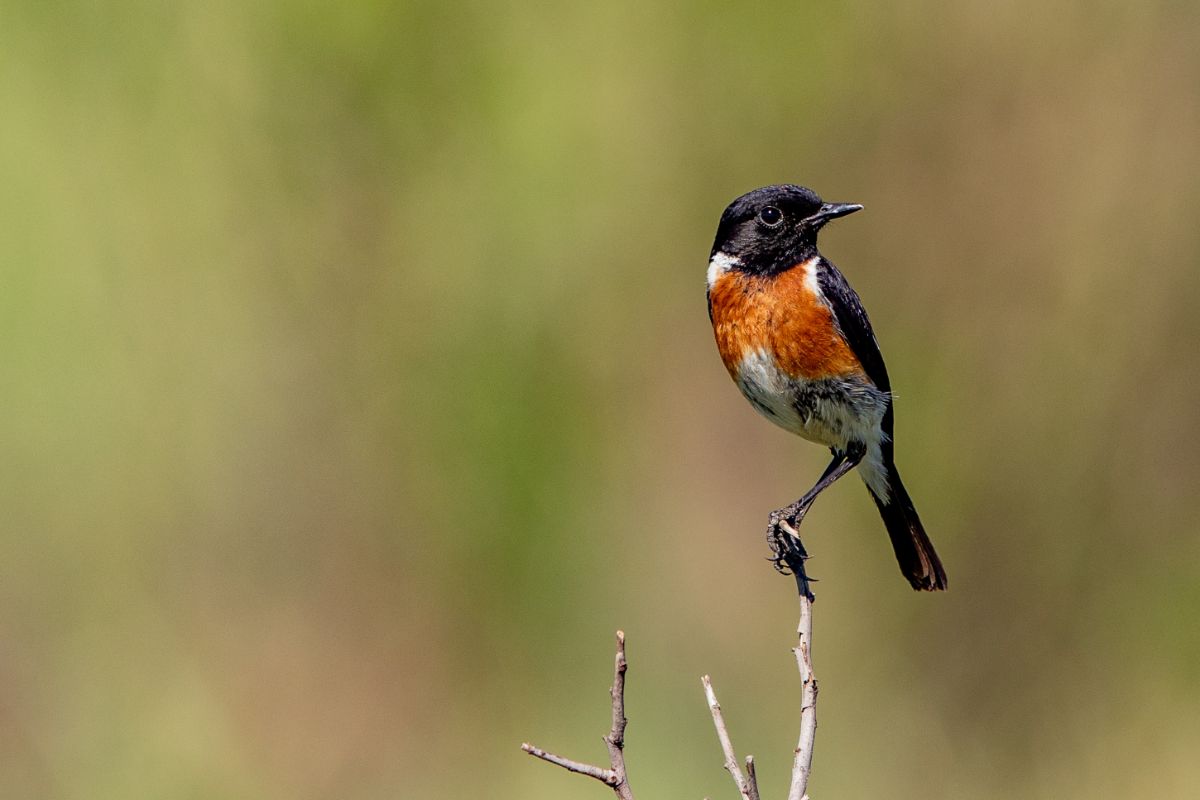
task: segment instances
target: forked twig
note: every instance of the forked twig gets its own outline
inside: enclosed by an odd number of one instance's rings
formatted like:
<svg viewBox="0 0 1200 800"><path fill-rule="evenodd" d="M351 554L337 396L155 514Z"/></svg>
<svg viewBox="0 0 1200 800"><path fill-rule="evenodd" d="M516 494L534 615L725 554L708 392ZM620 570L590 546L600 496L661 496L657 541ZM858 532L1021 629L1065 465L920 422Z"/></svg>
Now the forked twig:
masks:
<svg viewBox="0 0 1200 800"><path fill-rule="evenodd" d="M724 765L731 775L744 800L758 800L758 790L752 755L747 758L747 770L749 778L741 770L728 732L721 708L713 690L710 676L706 675L701 678L707 701L725 758Z"/></svg>
<svg viewBox="0 0 1200 800"><path fill-rule="evenodd" d="M612 704L612 722L610 731L603 739L609 752L611 767L607 769L555 755L528 743L523 743L521 748L524 752L573 772L593 777L609 786L621 800L635 800L627 778L623 752L624 744L624 735L627 723L624 711L624 687L627 664L625 654L625 639L623 631L617 631L616 637L617 645L614 667L614 680L610 692Z"/></svg>
<svg viewBox="0 0 1200 800"><path fill-rule="evenodd" d="M618 630L613 684L610 691L612 706L612 722L610 732L603 738L609 752L610 766L605 768L559 756L527 743L521 744L524 752L573 772L594 778L611 787L620 800L633 800L633 794L628 782L624 759L624 736L627 723L624 710L624 686L627 667L624 634ZM807 786L811 769L816 729L816 704L818 688L811 661L812 621L812 598L802 588L800 592L800 618L797 630L799 644L793 649L802 682L800 735L795 749L788 800L808 800ZM724 718L709 676L705 675L702 680L707 701L725 758L724 765L731 775L743 800L760 800L755 764L752 755L746 758L744 772L739 765ZM798 537L793 527L782 521L781 526L787 534Z"/></svg>

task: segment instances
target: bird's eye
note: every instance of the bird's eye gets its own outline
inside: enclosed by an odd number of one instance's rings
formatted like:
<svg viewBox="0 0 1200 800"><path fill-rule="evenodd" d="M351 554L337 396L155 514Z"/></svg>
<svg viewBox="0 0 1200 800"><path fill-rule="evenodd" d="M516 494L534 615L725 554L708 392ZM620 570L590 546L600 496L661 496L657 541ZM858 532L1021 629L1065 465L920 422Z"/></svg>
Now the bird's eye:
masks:
<svg viewBox="0 0 1200 800"><path fill-rule="evenodd" d="M758 217L763 224L769 227L774 227L780 224L783 218L782 212L778 208L771 206L767 206L760 211Z"/></svg>

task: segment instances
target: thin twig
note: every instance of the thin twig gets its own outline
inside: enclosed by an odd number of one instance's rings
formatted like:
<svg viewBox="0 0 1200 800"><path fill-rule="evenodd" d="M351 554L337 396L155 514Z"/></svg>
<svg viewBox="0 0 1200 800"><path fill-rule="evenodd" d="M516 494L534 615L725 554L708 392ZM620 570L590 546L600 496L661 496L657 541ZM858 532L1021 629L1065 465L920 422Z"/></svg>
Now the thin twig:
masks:
<svg viewBox="0 0 1200 800"><path fill-rule="evenodd" d="M811 770L817 723L816 716L816 706L818 687L811 661L812 631L812 606L810 598L800 593L800 617L797 631L799 644L793 650L802 682L801 717L801 729L795 752L788 800L807 800L807 786ZM785 521L781 526L791 535L799 535Z"/></svg>
<svg viewBox="0 0 1200 800"><path fill-rule="evenodd" d="M617 780L614 787L621 798L632 800L632 795L628 787L623 752L625 730L628 722L624 712L624 688L627 665L625 653L625 637L623 631L617 631L617 650L614 663L614 681L610 691L612 706L612 721L610 733L604 739L609 752L611 766Z"/></svg>
<svg viewBox="0 0 1200 800"><path fill-rule="evenodd" d="M746 772L751 793L751 800L759 800L759 792L757 782L757 778L754 759L752 755L748 755L745 760Z"/></svg>
<svg viewBox="0 0 1200 800"><path fill-rule="evenodd" d="M548 752L528 743L522 743L522 750L531 755L579 774L587 775L612 786L613 780L613 772L609 769L605 769L592 765L576 761Z"/></svg>
<svg viewBox="0 0 1200 800"><path fill-rule="evenodd" d="M707 701L725 758L724 766L730 773L740 793L745 800L757 800L758 790L745 775L739 767L736 755L718 702L709 675L704 675L702 679ZM750 760L748 767L753 764ZM754 774L751 766L751 775Z"/></svg>
<svg viewBox="0 0 1200 800"><path fill-rule="evenodd" d="M614 680L610 692L612 704L612 725L610 731L603 739L608 749L610 758L610 768L606 769L559 756L527 743L522 743L522 750L531 755L579 774L590 776L610 786L620 800L635 800L628 782L623 754L625 729L628 723L624 713L624 689L627 666L625 654L625 639L623 631L616 631L617 646L614 668Z"/></svg>

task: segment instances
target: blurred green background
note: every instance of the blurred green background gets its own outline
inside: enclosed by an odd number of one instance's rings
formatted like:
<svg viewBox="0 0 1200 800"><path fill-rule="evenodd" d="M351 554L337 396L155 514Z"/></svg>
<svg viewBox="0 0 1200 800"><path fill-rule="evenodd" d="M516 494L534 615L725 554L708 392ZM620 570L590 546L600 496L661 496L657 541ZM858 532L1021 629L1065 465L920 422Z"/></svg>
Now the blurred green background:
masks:
<svg viewBox="0 0 1200 800"><path fill-rule="evenodd" d="M718 215L732 197L758 185L793 180L868 210L827 230L822 248L849 276L870 309L897 388L899 464L951 575L948 595L916 595L898 573L872 503L856 479L826 493L805 526L818 586L815 659L822 688L813 795L819 798L1195 797L1200 785L1200 410L1200 46L1196 3L1067 2L775 4L217 3L4 3L0 35L0 796L72 798L604 798L607 789L521 755L522 741L602 762L614 629L629 632L628 765L638 797L732 797L698 679L712 672L739 751L756 754L765 797L783 792L798 727L794 587L765 563L764 516L812 484L827 454L766 424L738 395L718 361L706 316L703 274Z"/></svg>

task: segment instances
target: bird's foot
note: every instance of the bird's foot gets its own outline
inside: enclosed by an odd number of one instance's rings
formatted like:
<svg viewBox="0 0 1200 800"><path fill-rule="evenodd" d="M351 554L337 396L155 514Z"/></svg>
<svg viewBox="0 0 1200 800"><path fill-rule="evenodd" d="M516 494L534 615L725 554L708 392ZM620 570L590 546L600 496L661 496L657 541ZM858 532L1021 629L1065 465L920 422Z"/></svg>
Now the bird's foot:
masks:
<svg viewBox="0 0 1200 800"><path fill-rule="evenodd" d="M772 555L770 559L776 570L783 574L789 574L787 567L787 556L791 548L791 540L796 539L781 526L787 521L784 515L787 509L781 509L772 512L769 517L769 523L766 537L771 550Z"/></svg>
<svg viewBox="0 0 1200 800"><path fill-rule="evenodd" d="M807 559L808 556L798 535L798 530L809 508L800 500L786 507L770 513L767 537L773 555L771 559L777 569L787 575L783 567L788 566L789 553L798 553L800 559Z"/></svg>
<svg viewBox="0 0 1200 800"><path fill-rule="evenodd" d="M809 557L796 531L807 509L802 507L794 508L797 504L775 511L770 516L767 536L772 552L771 560L776 570L782 574L795 576L799 593L811 602L815 599L811 591L810 583L816 580L807 576L804 564Z"/></svg>

